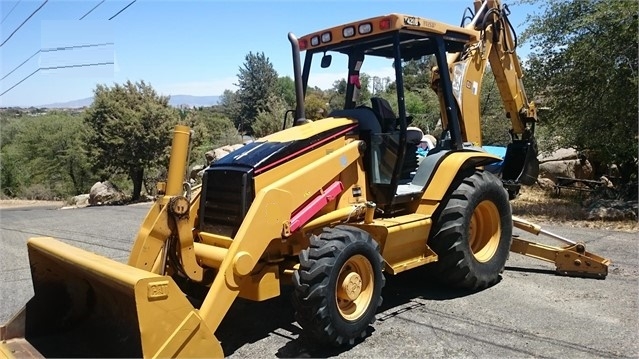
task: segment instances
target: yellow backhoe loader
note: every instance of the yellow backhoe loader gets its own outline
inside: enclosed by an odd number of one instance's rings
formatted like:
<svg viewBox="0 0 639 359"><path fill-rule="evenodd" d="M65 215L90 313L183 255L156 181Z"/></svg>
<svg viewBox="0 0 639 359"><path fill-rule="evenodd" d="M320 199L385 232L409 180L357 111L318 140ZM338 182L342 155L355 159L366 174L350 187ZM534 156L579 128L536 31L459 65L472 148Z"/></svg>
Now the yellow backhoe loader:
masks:
<svg viewBox="0 0 639 359"><path fill-rule="evenodd" d="M167 181L158 185L159 196L141 226L126 265L48 238L30 238L27 244L35 296L0 331L0 353L6 357L222 357L224 353L215 333L237 296L260 302L280 295L282 285L294 286L292 302L298 322L311 339L334 345L351 345L364 336L380 304L384 277L429 264L444 284L478 291L496 283L511 251L555 263L558 274L605 278L610 261L586 251L584 244L572 242L512 216L508 192L535 175L534 129L537 112L524 93L507 8L498 1L475 1L468 25L453 26L420 17L392 14L349 23L299 37L289 34L293 56L297 102L293 124L276 133L249 143L208 166L200 188L183 188L190 137L189 127L175 126ZM405 105L402 71L403 61L431 56L436 63L431 85L440 98L443 133L437 145L417 166ZM501 180L482 168L501 159L481 149L479 91L487 62L492 67L512 128L513 143L508 148ZM323 68L330 65L331 52L348 56L347 83L344 107L317 121L305 120L304 98L314 56L320 54ZM360 65L369 57L390 58L394 62L398 113L382 98L373 98L370 106L357 103ZM534 234L545 234L568 243L563 247L544 246L513 236L513 226ZM302 68L300 52L306 52Z"/></svg>

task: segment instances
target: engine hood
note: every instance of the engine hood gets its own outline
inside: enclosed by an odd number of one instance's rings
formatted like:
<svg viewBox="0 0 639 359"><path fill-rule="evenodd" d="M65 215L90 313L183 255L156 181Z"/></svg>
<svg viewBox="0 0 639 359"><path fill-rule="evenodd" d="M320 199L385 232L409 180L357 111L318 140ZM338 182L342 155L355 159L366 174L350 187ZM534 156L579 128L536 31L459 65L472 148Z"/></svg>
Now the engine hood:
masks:
<svg viewBox="0 0 639 359"><path fill-rule="evenodd" d="M235 150L210 165L210 168L229 167L249 167L257 175L279 164L308 152L336 138L350 134L354 134L357 128L357 122L346 118L328 118L300 126L293 127L259 139Z"/></svg>

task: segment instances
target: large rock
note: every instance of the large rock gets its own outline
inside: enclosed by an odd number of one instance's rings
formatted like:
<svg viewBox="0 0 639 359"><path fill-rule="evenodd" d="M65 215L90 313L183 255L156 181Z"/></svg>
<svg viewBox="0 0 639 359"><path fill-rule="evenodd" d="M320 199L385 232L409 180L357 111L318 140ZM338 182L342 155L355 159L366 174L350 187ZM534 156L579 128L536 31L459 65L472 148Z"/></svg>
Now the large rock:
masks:
<svg viewBox="0 0 639 359"><path fill-rule="evenodd" d="M199 177L200 178L202 178L204 173L205 166L203 165L196 165L192 167L190 173L190 179L195 180Z"/></svg>
<svg viewBox="0 0 639 359"><path fill-rule="evenodd" d="M547 190L554 190L555 183L550 179L549 178L541 177L539 177L537 182L542 189Z"/></svg>
<svg viewBox="0 0 639 359"><path fill-rule="evenodd" d="M209 165L225 156L230 152L226 151L221 148L217 148L212 150L205 153L205 157L207 162Z"/></svg>
<svg viewBox="0 0 639 359"><path fill-rule="evenodd" d="M219 149L227 153L233 152L231 151L233 150L231 145L226 145L219 148Z"/></svg>
<svg viewBox="0 0 639 359"><path fill-rule="evenodd" d="M590 220L616 221L625 220L637 220L639 212L637 202L635 201L607 200L601 199L595 201L585 209L587 219Z"/></svg>
<svg viewBox="0 0 639 359"><path fill-rule="evenodd" d="M235 150L244 146L246 144L240 143L238 144L221 146L205 153L205 157L208 165L222 158Z"/></svg>
<svg viewBox="0 0 639 359"><path fill-rule="evenodd" d="M123 202L126 198L126 195L118 189L109 181L105 181L103 182L96 182L91 188L89 193L89 197L88 201L90 205L118 204Z"/></svg>
<svg viewBox="0 0 639 359"><path fill-rule="evenodd" d="M74 196L72 199L72 205L76 206L77 207L85 207L89 205L90 194L82 194L80 195Z"/></svg>
<svg viewBox="0 0 639 359"><path fill-rule="evenodd" d="M236 144L231 146L232 151L231 152L235 150L244 146L244 144Z"/></svg>
<svg viewBox="0 0 639 359"><path fill-rule="evenodd" d="M549 154L540 154L538 157L540 164L547 162L558 161L573 160L578 159L579 155L577 151L573 148L563 148L555 151Z"/></svg>
<svg viewBox="0 0 639 359"><path fill-rule="evenodd" d="M551 179L555 183L557 182L556 177L565 177L583 179L594 179L594 172L592 166L588 160L582 159L577 159L575 160L569 160L549 161L541 163L539 167L539 177L543 177Z"/></svg>

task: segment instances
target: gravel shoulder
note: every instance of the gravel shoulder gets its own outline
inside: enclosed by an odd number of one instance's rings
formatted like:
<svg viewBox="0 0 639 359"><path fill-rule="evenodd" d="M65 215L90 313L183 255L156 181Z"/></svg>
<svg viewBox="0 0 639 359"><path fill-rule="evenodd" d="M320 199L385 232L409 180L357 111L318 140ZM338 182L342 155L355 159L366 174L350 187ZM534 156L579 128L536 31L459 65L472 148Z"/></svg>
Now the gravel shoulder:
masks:
<svg viewBox="0 0 639 359"><path fill-rule="evenodd" d="M44 207L49 207L60 208L64 206L66 202L60 201L46 201L34 200L12 199L2 199L0 202L0 209L13 208L23 208L27 207L31 208Z"/></svg>

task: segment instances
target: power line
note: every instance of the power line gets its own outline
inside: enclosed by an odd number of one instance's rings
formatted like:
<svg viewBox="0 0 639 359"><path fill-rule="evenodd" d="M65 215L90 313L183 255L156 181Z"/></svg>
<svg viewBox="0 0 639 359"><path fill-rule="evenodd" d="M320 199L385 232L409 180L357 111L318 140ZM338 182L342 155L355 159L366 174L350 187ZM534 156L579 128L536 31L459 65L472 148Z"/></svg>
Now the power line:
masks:
<svg viewBox="0 0 639 359"><path fill-rule="evenodd" d="M112 65L115 63L112 61L110 62L104 62L85 64L67 65L59 66L55 66L39 68L39 70L51 70L58 69L73 68L88 67L95 66L108 65Z"/></svg>
<svg viewBox="0 0 639 359"><path fill-rule="evenodd" d="M73 49L84 48L103 46L114 45L114 42L109 43L87 44L62 47L51 48L41 49L37 51L29 57L19 65L12 70L1 78L0 81L3 80L25 64L34 57L40 53L47 52L61 51Z"/></svg>
<svg viewBox="0 0 639 359"><path fill-rule="evenodd" d="M90 10L86 13L80 18L78 19L81 20L88 15L93 11L99 6L107 0L103 0L101 1Z"/></svg>
<svg viewBox="0 0 639 359"><path fill-rule="evenodd" d="M8 38L4 40L0 46L1 47L21 28L26 22L46 4L49 0L46 0L34 11L10 34Z"/></svg>
<svg viewBox="0 0 639 359"><path fill-rule="evenodd" d="M114 15L107 20L111 20L117 16L122 12L128 8L130 6L138 0L133 0L132 2L127 5L119 11Z"/></svg>
<svg viewBox="0 0 639 359"><path fill-rule="evenodd" d="M0 81L3 80L14 72L30 60L41 52L41 50L39 50L37 51L23 62L8 73L3 77L0 80Z"/></svg>
<svg viewBox="0 0 639 359"><path fill-rule="evenodd" d="M89 67L94 66L113 65L115 62L100 62L102 63L79 64L74 65L56 66L40 68L37 69L14 85L0 94L2 96L25 81L29 78L34 75L41 70L52 70L57 69L72 68Z"/></svg>
<svg viewBox="0 0 639 359"><path fill-rule="evenodd" d="M6 19L13 11L21 1L22 0L18 0L14 6L12 8L4 17L0 23L0 24L4 23L4 22Z"/></svg>
<svg viewBox="0 0 639 359"><path fill-rule="evenodd" d="M35 74L41 69L39 68L38 68L30 74L8 89L1 94L0 95L1 96L8 92L22 83Z"/></svg>
<svg viewBox="0 0 639 359"><path fill-rule="evenodd" d="M61 51L73 49L84 48L95 47L104 46L115 45L112 41L107 43L86 44L80 45L76 45L63 47L59 47L42 49L39 51L44 52L48 52Z"/></svg>
<svg viewBox="0 0 639 359"><path fill-rule="evenodd" d="M34 75L41 70L47 70L71 68L88 67L94 66L113 65L115 62L102 62L98 63L82 64L60 66L44 67L40 67L34 71L0 94L2 96ZM76 45L73 46L52 48L46 49L41 49L32 55L2 78L3 80L5 78L22 66L36 55L42 52L48 52L64 50L87 47L91 47L108 45L112 45L114 43L104 43L100 44ZM8 38L3 41L0 47L4 45L26 22L46 4L50 0L46 0L33 12L10 34ZM138 0L133 0L128 4L107 20L112 20ZM95 6L79 19L82 19L94 10L106 0L103 0Z"/></svg>

